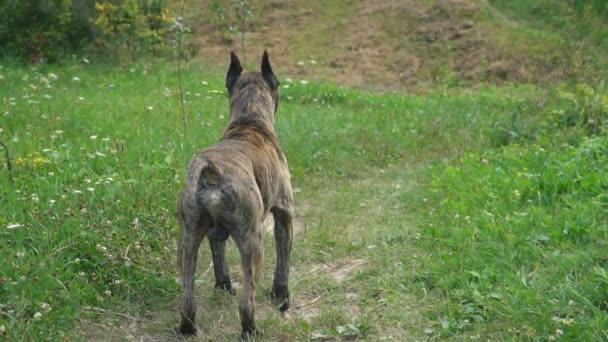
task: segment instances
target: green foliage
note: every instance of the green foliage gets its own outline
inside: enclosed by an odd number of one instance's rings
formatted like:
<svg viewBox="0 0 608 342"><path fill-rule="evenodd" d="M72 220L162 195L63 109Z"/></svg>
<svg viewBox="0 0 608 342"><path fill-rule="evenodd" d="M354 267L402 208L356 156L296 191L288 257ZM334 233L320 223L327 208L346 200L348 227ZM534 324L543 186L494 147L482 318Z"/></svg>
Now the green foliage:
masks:
<svg viewBox="0 0 608 342"><path fill-rule="evenodd" d="M590 340L598 338L604 320L608 288L605 283L597 283L598 272L605 272L606 265L602 250L607 242L605 232L608 227L604 219L608 206L606 194L608 187L608 139L604 136L583 139L577 146L514 145L484 154L467 154L454 165L431 167L431 193L434 198L426 229L429 242L437 246L433 254L442 261L429 266L433 281L451 302L440 314L446 322L448 331L454 333L465 330L492 332L491 322L505 317L509 322L510 332L531 338L552 339L558 329L568 336Z"/></svg>
<svg viewBox="0 0 608 342"><path fill-rule="evenodd" d="M321 338L422 340L426 337L453 338L480 336L498 340L520 335L524 339L548 340L560 335L588 340L599 339L606 324L607 267L605 255L608 178L608 142L604 128L589 132L587 121L605 114L605 85L552 87L547 91L521 86L467 90L443 89L421 96L371 92L281 78L281 99L275 128L289 161L302 228L295 236L292 273L294 302L301 306L291 320L283 320L273 311L260 310L259 323L269 340L286 336L301 341L313 336ZM174 261L177 224L173 212L187 161L195 151L218 140L229 116L222 79L191 65L184 74L185 105L190 124L185 133L177 108L179 101L171 65L125 69L86 65L0 68L0 96L5 104L0 136L14 152L14 185L9 182L4 165L0 166L0 249L7 252L0 266L0 323L9 339L58 339L89 333L78 327L78 321L99 320L109 326L90 306L138 317L148 310L153 311L151 321L165 333L176 323L175 304L180 298ZM213 293L212 273L204 273L210 259L208 248L201 248L200 299L205 315L206 332L213 341L238 334L238 299ZM267 256L261 289L268 287L272 276L272 236L265 237ZM234 246L230 245L228 259L237 282L240 262ZM363 261L348 272L351 259ZM312 317L300 314L310 306Z"/></svg>
<svg viewBox="0 0 608 342"><path fill-rule="evenodd" d="M87 11L87 3L80 0L7 0L0 4L0 57L10 56L31 62L37 62L43 59L53 61L80 47L90 39L92 30L85 17L83 21L81 14Z"/></svg>
<svg viewBox="0 0 608 342"><path fill-rule="evenodd" d="M131 60L149 52L159 53L166 45L170 19L166 0L113 0L92 2L85 0L44 0L40 1L28 0L10 0L0 3L0 57L13 57L32 63L44 61L54 62L69 54L80 52L85 49L91 53L97 53L102 56L113 57L115 61L120 61L125 50Z"/></svg>
<svg viewBox="0 0 608 342"><path fill-rule="evenodd" d="M117 0L96 2L95 7L97 11L97 15L93 23L98 32L96 39L96 47L108 54L112 54L114 58L120 60L122 51L128 51L131 60L136 60L139 55L148 52L159 53L166 45L166 34L168 33L170 18L166 4L166 0Z"/></svg>
<svg viewBox="0 0 608 342"><path fill-rule="evenodd" d="M593 86L582 84L555 87L533 96L538 102L532 106L519 100L510 121L500 119L498 129L488 133L498 136L489 141L501 141L505 131L509 137L492 150L482 145L452 162L436 164L428 168L428 206L423 206L427 217L424 232L423 248L431 248L425 282L441 291L449 303L432 314L443 326L442 335L500 336L502 331L528 339L552 340L561 336L573 339L600 340L608 320L605 310L608 288L603 280L607 266L603 251L607 243L605 214L608 210L608 138L606 134L606 118L608 111L605 82Z"/></svg>
<svg viewBox="0 0 608 342"><path fill-rule="evenodd" d="M211 13L211 20L215 25L217 30L225 35L227 39L234 39L237 34L240 38L241 48L244 52L244 35L248 27L255 15L255 1L249 0L212 0L209 5L209 10Z"/></svg>

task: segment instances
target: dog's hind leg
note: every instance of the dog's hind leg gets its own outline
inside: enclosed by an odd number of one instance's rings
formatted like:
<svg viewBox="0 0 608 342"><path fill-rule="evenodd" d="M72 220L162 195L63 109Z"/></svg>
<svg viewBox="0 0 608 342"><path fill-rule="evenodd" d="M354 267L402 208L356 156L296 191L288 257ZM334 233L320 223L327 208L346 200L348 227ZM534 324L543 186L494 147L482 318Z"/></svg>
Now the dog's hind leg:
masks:
<svg viewBox="0 0 608 342"><path fill-rule="evenodd" d="M197 264L198 250L201 242L205 235L205 232L198 229L197 224L189 223L182 223L178 248L178 266L181 279L182 291L182 295L180 307L181 322L177 332L185 336L192 335L196 335L195 319L196 309L196 303L194 291L195 274Z"/></svg>
<svg viewBox="0 0 608 342"><path fill-rule="evenodd" d="M213 262L215 278L215 288L225 290L233 295L237 293L233 288L230 280L228 265L225 258L226 239L221 239L215 238L208 234L210 246L213 258Z"/></svg>
<svg viewBox="0 0 608 342"><path fill-rule="evenodd" d="M293 232L292 222L293 218L291 212L287 210L276 208L272 209L275 224L274 228L275 244L277 257L277 261L271 293L271 297L273 297L277 303L280 311L285 311L289 309L290 303L288 286L289 272L289 263L292 244Z"/></svg>
<svg viewBox="0 0 608 342"><path fill-rule="evenodd" d="M261 269L263 262L263 252L262 231L261 227L257 227L247 236L242 236L235 239L241 255L243 272L243 291L239 307L239 314L242 326L241 335L242 340L247 341L257 333L255 323L255 293L257 284L261 274Z"/></svg>

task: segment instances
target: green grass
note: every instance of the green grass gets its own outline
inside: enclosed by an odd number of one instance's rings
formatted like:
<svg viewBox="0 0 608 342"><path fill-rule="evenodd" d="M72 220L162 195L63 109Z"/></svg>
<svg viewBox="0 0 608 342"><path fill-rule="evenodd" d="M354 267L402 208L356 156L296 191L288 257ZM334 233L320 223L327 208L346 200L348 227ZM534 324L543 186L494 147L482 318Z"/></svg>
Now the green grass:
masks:
<svg viewBox="0 0 608 342"><path fill-rule="evenodd" d="M608 328L606 258L608 202L606 196L608 174L605 126L608 103L605 87L551 88L549 92L524 86L437 91L421 96L353 90L327 84L288 82L283 78L276 130L290 163L299 224L294 244L292 278L294 306L288 318L281 318L262 292L270 286L274 257L273 238L267 235L265 271L258 293L258 320L265 337L272 340L305 340L313 338L380 340L462 339L466 338L548 340L563 332L563 339L605 340ZM1 69L0 94L3 104L0 139L12 149L14 182L10 183L5 166L0 169L0 320L2 338L13 340L56 340L65 337L120 339L128 335L167 338L177 322L178 285L176 281L175 252L178 227L174 215L176 198L192 153L218 140L227 121L227 101L221 77L209 74L196 64L185 67L184 88L189 125L184 133L174 68L167 65L138 65L130 69L75 63L58 66L43 66L36 69L6 65ZM239 335L238 298L213 291L207 244L202 247L198 277L199 321L204 338L233 340ZM235 281L241 280L238 254L230 243L228 258Z"/></svg>

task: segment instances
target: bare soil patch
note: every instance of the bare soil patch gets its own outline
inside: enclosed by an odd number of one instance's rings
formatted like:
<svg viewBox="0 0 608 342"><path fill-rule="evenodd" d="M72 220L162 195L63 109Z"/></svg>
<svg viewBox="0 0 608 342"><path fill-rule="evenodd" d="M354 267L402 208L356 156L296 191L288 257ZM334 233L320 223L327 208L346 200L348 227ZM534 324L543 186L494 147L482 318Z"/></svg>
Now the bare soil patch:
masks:
<svg viewBox="0 0 608 342"><path fill-rule="evenodd" d="M448 81L452 77L473 83L515 81L535 82L560 79L566 76L564 60L546 60L523 48L511 49L512 42L495 35L501 35L516 26L506 19L496 20L496 27L489 27L482 22L482 10L495 11L486 1L470 0L440 0L432 2L421 0L387 1L383 0L345 1L338 6L301 0L277 1L258 1L256 16L245 26L244 49L239 35L229 30L237 24L228 19L221 23L212 19L218 16L207 7L193 5L190 21L193 33L186 47L191 55L203 58L222 68L227 64L229 50L236 50L250 67L256 67L263 48L269 49L273 63L281 74L304 79L327 80L350 86L370 88L392 88L417 89ZM221 1L226 9L230 9L230 2Z"/></svg>

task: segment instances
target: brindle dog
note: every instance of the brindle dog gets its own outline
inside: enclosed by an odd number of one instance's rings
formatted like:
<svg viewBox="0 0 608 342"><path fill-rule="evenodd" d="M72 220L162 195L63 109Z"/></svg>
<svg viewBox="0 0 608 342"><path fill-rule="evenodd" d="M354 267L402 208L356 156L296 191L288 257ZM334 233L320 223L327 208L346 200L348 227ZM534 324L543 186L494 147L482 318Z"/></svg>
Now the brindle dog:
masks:
<svg viewBox="0 0 608 342"><path fill-rule="evenodd" d="M280 311L288 310L290 304L288 287L289 263L292 240L292 221L294 205L287 161L280 147L274 132L274 118L278 105L278 81L273 72L265 50L261 62L261 72L244 71L237 56L231 52L231 63L225 80L230 102L230 117L228 126L219 142L194 156L190 162L184 187L180 194L178 206L178 217L181 227L178 250L178 265L182 281L181 321L178 331L183 335L196 335L195 318L196 304L194 292L194 279L199 245L206 235L209 239L213 259L216 287L234 293L231 282L225 257L225 246L228 236L232 237L241 255L243 274L243 291L239 307L242 330L241 337L247 339L256 332L254 315L256 285L261 275L263 262L263 230L262 223L269 212L274 216L274 233L276 245L277 261L273 284L270 294L278 302Z"/></svg>

